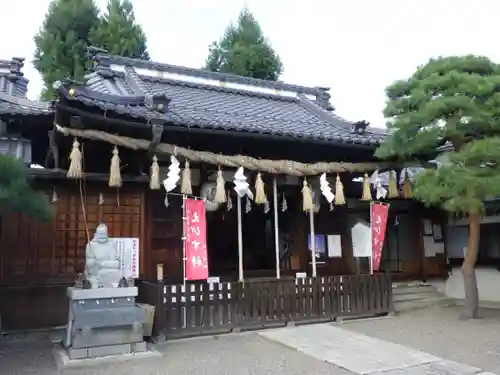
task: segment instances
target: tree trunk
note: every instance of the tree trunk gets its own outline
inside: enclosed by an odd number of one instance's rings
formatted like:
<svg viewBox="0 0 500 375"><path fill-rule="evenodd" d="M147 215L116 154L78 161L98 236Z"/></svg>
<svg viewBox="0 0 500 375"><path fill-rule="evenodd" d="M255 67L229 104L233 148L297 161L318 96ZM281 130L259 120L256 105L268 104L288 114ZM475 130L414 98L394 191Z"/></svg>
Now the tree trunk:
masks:
<svg viewBox="0 0 500 375"><path fill-rule="evenodd" d="M463 310L460 316L461 319L470 319L479 318L478 309L479 299L477 281L475 271L475 267L478 255L480 235L480 225L481 217L477 214L469 214L469 228L468 245L464 261L462 267L465 295L465 302Z"/></svg>

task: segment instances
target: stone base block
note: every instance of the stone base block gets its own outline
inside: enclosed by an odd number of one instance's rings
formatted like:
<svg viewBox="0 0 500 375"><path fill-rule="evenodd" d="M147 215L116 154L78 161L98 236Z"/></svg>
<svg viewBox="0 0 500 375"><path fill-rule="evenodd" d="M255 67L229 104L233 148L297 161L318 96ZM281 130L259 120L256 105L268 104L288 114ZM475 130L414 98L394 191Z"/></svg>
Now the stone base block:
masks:
<svg viewBox="0 0 500 375"><path fill-rule="evenodd" d="M139 352L140 351L116 355L111 355L95 357L89 357L88 349L73 349L71 353L75 356L70 358L70 351L60 346L57 347L54 351L54 355L57 366L59 370L70 368L81 368L97 366L108 364L124 362L132 360L136 360L154 358L162 358L162 354L158 351L152 349L148 349L146 343L142 343L138 344L131 344L139 346L135 349L145 348L145 351Z"/></svg>
<svg viewBox="0 0 500 375"><path fill-rule="evenodd" d="M113 327L109 328L99 329L92 330L90 334L86 335L83 331L78 331L74 333L71 341L71 347L76 348L94 347L109 346L119 344L137 343L142 342L143 338L142 330L135 331L128 327L127 328L117 327Z"/></svg>
<svg viewBox="0 0 500 375"><path fill-rule="evenodd" d="M81 359L102 357L122 355L138 353L148 351L146 342L137 342L139 343L125 344L117 344L113 345L97 346L86 348L68 348L67 352L69 359Z"/></svg>

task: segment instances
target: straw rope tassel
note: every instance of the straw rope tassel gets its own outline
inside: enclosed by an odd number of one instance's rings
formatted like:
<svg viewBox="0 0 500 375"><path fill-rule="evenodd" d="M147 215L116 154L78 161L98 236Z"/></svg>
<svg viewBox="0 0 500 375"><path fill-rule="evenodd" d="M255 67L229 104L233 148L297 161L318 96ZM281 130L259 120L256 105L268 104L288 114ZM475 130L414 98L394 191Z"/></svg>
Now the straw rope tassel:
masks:
<svg viewBox="0 0 500 375"><path fill-rule="evenodd" d="M214 201L215 199L215 203L220 204L227 202L227 198L225 188L225 182L222 170L221 171L220 167L217 173L216 188L215 196Z"/></svg>
<svg viewBox="0 0 500 375"><path fill-rule="evenodd" d="M80 145L77 139L75 137L73 144L71 152L69 157L70 161L70 165L67 173L67 177L70 178L78 179L82 178L83 173L82 168L82 155L79 148Z"/></svg>
<svg viewBox="0 0 500 375"><path fill-rule="evenodd" d="M364 175L363 186L363 190L361 200L364 201L371 201L372 199L370 184L370 180L368 175L366 172Z"/></svg>
<svg viewBox="0 0 500 375"><path fill-rule="evenodd" d="M153 190L159 190L160 188L159 167L156 155L154 155L152 159L152 164L150 170L150 189Z"/></svg>
<svg viewBox="0 0 500 375"><path fill-rule="evenodd" d="M109 186L112 187L118 188L122 186L122 183L120 167L120 161L118 148L115 146L113 149L112 153L113 155L111 159L110 169Z"/></svg>
<svg viewBox="0 0 500 375"><path fill-rule="evenodd" d="M308 185L307 180L308 179L304 178L302 191L303 201L303 211L308 212L312 210L313 208L313 203L312 192L309 186Z"/></svg>
<svg viewBox="0 0 500 375"><path fill-rule="evenodd" d="M182 172L181 190L181 194L192 195L192 188L191 177L190 164L188 160L187 161L186 159L184 168Z"/></svg>
<svg viewBox="0 0 500 375"><path fill-rule="evenodd" d="M346 203L344 193L344 188L341 180L339 174L337 174L335 186L335 199L334 201L335 205L345 205Z"/></svg>
<svg viewBox="0 0 500 375"><path fill-rule="evenodd" d="M408 169L405 170L405 175L403 185L403 197L406 199L411 199L412 197L412 183L409 177Z"/></svg>
<svg viewBox="0 0 500 375"><path fill-rule="evenodd" d="M255 198L255 203L258 204L264 204L267 200L264 187L264 183L262 179L262 177L260 171L257 175L255 183L255 191L256 189Z"/></svg>
<svg viewBox="0 0 500 375"><path fill-rule="evenodd" d="M389 170L389 179L388 194L388 198L391 199L399 198L398 184L397 183L396 172L391 170L390 172Z"/></svg>

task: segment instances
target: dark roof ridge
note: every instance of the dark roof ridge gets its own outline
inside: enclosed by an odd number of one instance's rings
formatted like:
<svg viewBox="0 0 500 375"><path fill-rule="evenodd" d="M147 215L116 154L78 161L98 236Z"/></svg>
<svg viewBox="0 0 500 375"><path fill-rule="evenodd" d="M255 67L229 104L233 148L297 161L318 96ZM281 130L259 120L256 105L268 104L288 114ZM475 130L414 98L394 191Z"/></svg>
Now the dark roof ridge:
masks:
<svg viewBox="0 0 500 375"><path fill-rule="evenodd" d="M150 109L163 113L171 99L164 92L160 93L145 93L142 95L132 95L126 96L100 92L90 89L85 84L69 83L59 85L58 91L68 100L74 100L80 97L90 100L133 107L143 106Z"/></svg>
<svg viewBox="0 0 500 375"><path fill-rule="evenodd" d="M27 98L11 95L7 94L9 93L0 92L0 101L2 101L17 105L24 106L31 106L41 108L45 108L49 110L51 106L51 102L49 101L35 101Z"/></svg>
<svg viewBox="0 0 500 375"><path fill-rule="evenodd" d="M149 69L202 78L224 81L230 83L234 83L254 86L271 89L289 91L311 95L323 95L329 89L322 87L309 87L297 85L276 81L271 81L249 77L239 76L234 74L215 72L194 68L180 66L162 63L125 57L98 53L94 58L98 64L107 67L112 64L129 66L141 69Z"/></svg>

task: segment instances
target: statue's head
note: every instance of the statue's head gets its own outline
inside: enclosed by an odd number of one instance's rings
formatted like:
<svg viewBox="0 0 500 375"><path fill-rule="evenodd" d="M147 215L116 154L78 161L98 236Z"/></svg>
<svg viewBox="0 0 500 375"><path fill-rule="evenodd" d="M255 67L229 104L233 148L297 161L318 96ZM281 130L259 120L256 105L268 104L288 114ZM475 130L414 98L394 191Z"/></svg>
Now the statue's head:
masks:
<svg viewBox="0 0 500 375"><path fill-rule="evenodd" d="M93 241L100 242L100 243L107 242L109 238L108 236L108 232L107 227L104 223L100 223L96 229L94 236Z"/></svg>

